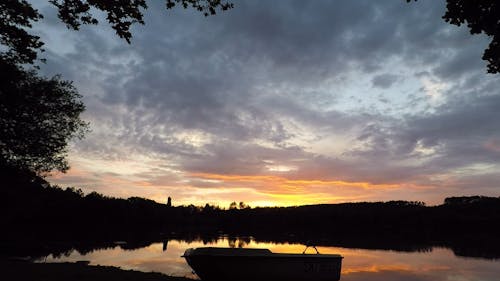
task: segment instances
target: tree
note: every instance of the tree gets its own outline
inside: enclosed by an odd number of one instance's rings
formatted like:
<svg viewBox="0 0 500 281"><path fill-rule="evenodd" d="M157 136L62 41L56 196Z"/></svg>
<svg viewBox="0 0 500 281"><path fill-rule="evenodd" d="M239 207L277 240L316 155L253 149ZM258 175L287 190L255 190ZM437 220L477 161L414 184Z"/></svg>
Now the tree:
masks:
<svg viewBox="0 0 500 281"><path fill-rule="evenodd" d="M0 53L0 59L11 62L23 64L27 63L32 64L37 57L37 50L41 48L43 45L38 36L31 35L26 30L27 28L31 28L31 22L35 22L42 18L42 16L37 10L33 9L31 5L25 1L9 0L0 1L0 43L7 47L7 50Z"/></svg>
<svg viewBox="0 0 500 281"><path fill-rule="evenodd" d="M0 85L0 165L15 168L21 170L33 172L38 176L43 175L53 170L65 171L69 168L66 159L68 141L74 137L83 137L88 125L80 118L80 114L85 108L80 96L70 82L62 80L57 76L49 79L37 76L34 70L28 71L4 60L0 60L0 73L2 73L2 81Z"/></svg>
<svg viewBox="0 0 500 281"><path fill-rule="evenodd" d="M25 171L24 175L42 176L53 170L65 171L69 168L66 159L68 141L74 137L82 137L88 126L79 116L85 107L81 101L81 97L71 83L56 76L50 79L39 77L34 70L25 70L26 67L35 63L39 52L43 52L43 43L39 37L28 33L33 24L44 17L27 0L1 0L0 5L0 71L2 78L0 85L0 170L7 171L14 169ZM131 38L130 27L137 23L143 24L143 10L147 9L146 0L122 0L118 1L100 0L49 0L58 10L58 16L68 28L76 30L83 24L98 24L98 20L91 14L92 8L107 13L107 20L118 35L129 43ZM217 10L225 10L232 8L232 4L216 0L165 0L167 9L172 9L178 4L185 8L193 8L201 12L206 16L215 14Z"/></svg>
<svg viewBox="0 0 500 281"><path fill-rule="evenodd" d="M234 201L230 203L229 210L236 210L238 205L236 205L238 204Z"/></svg>
<svg viewBox="0 0 500 281"><path fill-rule="evenodd" d="M459 26L466 22L471 34L477 34L484 33L493 38L487 49L484 52L482 59L488 62L487 68L489 73L500 73L500 3L496 0L471 1L467 0L447 0L447 10L443 18L451 24Z"/></svg>
<svg viewBox="0 0 500 281"><path fill-rule="evenodd" d="M58 9L58 17L68 28L78 30L82 24L99 24L98 20L91 14L91 9L99 10L107 14L107 21L116 32L119 37L124 39L129 43L132 36L130 28L134 23L144 24L143 11L148 8L146 0L123 0L119 1L101 0L51 0L47 1ZM21 64L33 64L42 48L43 44L39 37L28 33L27 29L31 28L33 23L44 17L25 0L1 0L0 5L0 43L6 46L8 50L0 54L2 59ZM172 9L178 4L184 8L194 8L206 16L216 14L217 10L227 10L233 7L233 4L219 0L165 0L166 9Z"/></svg>
<svg viewBox="0 0 500 281"><path fill-rule="evenodd" d="M478 1L462 0L447 0L446 3L447 10L443 18L447 22L459 26L466 23L470 30L470 34L477 34L484 33L490 37L492 37L492 40L483 54L482 59L488 62L487 69L488 73L500 73L500 1L496 0L482 0ZM408 3L413 0L407 0Z"/></svg>
<svg viewBox="0 0 500 281"><path fill-rule="evenodd" d="M249 209L250 207L250 206L241 201L240 203L239 201L239 209Z"/></svg>

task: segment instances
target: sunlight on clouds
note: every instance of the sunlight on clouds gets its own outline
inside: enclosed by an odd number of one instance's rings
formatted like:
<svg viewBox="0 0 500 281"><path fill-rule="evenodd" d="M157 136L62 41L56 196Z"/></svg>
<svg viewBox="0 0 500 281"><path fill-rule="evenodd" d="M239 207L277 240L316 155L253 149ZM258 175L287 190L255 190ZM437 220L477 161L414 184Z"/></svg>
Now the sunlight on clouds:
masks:
<svg viewBox="0 0 500 281"><path fill-rule="evenodd" d="M275 172L285 172L296 171L298 167L285 165L276 164L271 160L265 160L267 161L262 161L268 164L264 166L268 171Z"/></svg>
<svg viewBox="0 0 500 281"><path fill-rule="evenodd" d="M422 140L419 140L416 144L414 151L415 152L421 156L430 156L436 153L436 149L437 148L433 147L424 146Z"/></svg>
<svg viewBox="0 0 500 281"><path fill-rule="evenodd" d="M83 169L79 167L72 166L69 171L65 172L67 173L57 172L51 173L49 177L54 180L62 180L69 177L69 176L74 177L89 177L90 175L89 171L85 169Z"/></svg>
<svg viewBox="0 0 500 281"><path fill-rule="evenodd" d="M484 148L491 151L496 152L500 152L500 139L493 139L486 141L483 145Z"/></svg>
<svg viewBox="0 0 500 281"><path fill-rule="evenodd" d="M194 178L216 180L220 181L221 186L228 190L232 190L236 187L245 188L252 191L240 197L236 194L232 194L231 200L234 198L245 198L241 201L249 202L252 206L287 206L307 204L332 203L344 202L358 200L362 200L364 195L360 195L359 191L365 192L372 190L376 192L397 189L401 186L394 184L373 184L365 182L352 182L333 180L294 180L283 177L271 175L256 175L252 176L240 175L227 175L199 173L189 175Z"/></svg>
<svg viewBox="0 0 500 281"><path fill-rule="evenodd" d="M132 156L128 159L109 160L105 159L94 159L79 157L73 157L72 159L74 163L78 163L78 167L79 166L89 171L101 173L111 173L119 175L131 175L138 174L150 171L151 167L148 163L151 159L141 156Z"/></svg>
<svg viewBox="0 0 500 281"><path fill-rule="evenodd" d="M76 187L81 188L86 193L96 191L111 196L126 198L133 196L138 196L165 203L168 196L173 198L174 205L186 205L193 204L199 206L209 204L227 208L232 201L238 202L242 201L253 207L262 206L291 206L309 204L321 204L363 201L384 200L392 196L399 198L398 194L404 193L407 195L410 190L417 192L422 186L403 184L374 184L366 182L353 182L334 180L323 180L289 179L283 176L269 175L228 175L201 173L182 173L174 171L172 175L164 175L163 171L149 170L141 174L127 175L107 172L103 173L96 171L91 172L76 165L66 175L54 175L50 180L58 184L77 183ZM121 167L130 167L134 163L129 163Z"/></svg>
<svg viewBox="0 0 500 281"><path fill-rule="evenodd" d="M336 180L292 180L282 177L270 175L256 175L252 176L234 175L206 174L208 173L195 173L190 176L206 179L214 179L226 182L245 182L252 183L257 182L267 184L272 184L278 187L297 187L320 186L338 186L353 187L365 189L390 189L400 187L396 184L373 184L366 182L352 182Z"/></svg>
<svg viewBox="0 0 500 281"><path fill-rule="evenodd" d="M282 165L266 165L266 167L268 171L281 172L287 172L292 171L298 169L295 167L286 166Z"/></svg>
<svg viewBox="0 0 500 281"><path fill-rule="evenodd" d="M317 138L314 142L309 143L310 147L307 151L321 155L335 156L340 157L344 157L344 153L353 147L354 133L343 132L342 134L326 134L322 136Z"/></svg>
<svg viewBox="0 0 500 281"><path fill-rule="evenodd" d="M426 77L421 78L421 80L423 86L423 90L425 93L428 98L429 96L429 104L432 106L436 106L441 105L444 101L445 98L443 94L449 87L450 86L446 83L437 81L433 79Z"/></svg>
<svg viewBox="0 0 500 281"><path fill-rule="evenodd" d="M201 207L207 203L227 208L232 201L238 202L242 201L253 207L262 206L290 206L308 204L322 204L372 200L383 200L392 196L398 197L401 192L418 191L423 186L406 183L396 184L377 184L359 181L349 181L315 178L291 178L285 175L296 176L295 167L270 160L264 160L270 174L244 175L238 175L207 173L191 173L166 166L162 161L142 156L132 156L121 161L115 160L98 160L73 157L72 169L66 175L55 175L50 179L55 183L64 185L68 183L74 183L86 193L96 191L111 196L126 198L133 196L139 196L154 200L161 203L165 203L167 197L172 196L175 205L186 205L193 204Z"/></svg>
<svg viewBox="0 0 500 281"><path fill-rule="evenodd" d="M410 157L402 159L398 161L393 162L401 165L413 167L419 165L424 165L428 162L440 156L439 152L443 145L439 144L432 146L425 146L422 140L418 140L411 154L410 153Z"/></svg>
<svg viewBox="0 0 500 281"><path fill-rule="evenodd" d="M106 22L106 13L97 13L98 19L104 22L98 27L84 26L76 33L61 25L54 8L34 28L46 44L47 64L41 65L41 74L49 77L58 73L72 81L82 95L87 109L82 115L92 126L84 140L72 143L68 159L72 169L65 174L55 174L49 178L58 184L120 197L139 196L164 202L169 195L179 204L227 204L233 201L265 206L374 200L427 200L456 192L487 190L486 194L497 196L500 144L498 132L499 108L498 79L484 74L484 64L477 55L484 50L487 40L468 35L467 29L452 27L436 15L445 11L445 5L436 1L420 1L411 9L400 1L355 1L324 4L311 3L307 8L315 18L297 17L305 9L299 0L296 4L277 3L270 13L265 5L251 4L208 20L182 12L167 16L154 8L144 15L147 25L134 27L133 44L126 44ZM271 28L263 29L254 24L256 15L263 15ZM41 1L30 1L43 12L50 5ZM359 7L366 16L359 17Z"/></svg>
<svg viewBox="0 0 500 281"><path fill-rule="evenodd" d="M208 203L208 204L218 206L224 208L228 208L231 202L235 201L238 202L244 201L253 207L258 206L264 206L256 203L259 202L265 202L266 197L261 195L253 189L244 187L222 188L198 188L190 186L185 186L183 187L174 187L163 190L172 196L175 205L186 205L193 204L197 206L202 206ZM277 202L270 202L265 206L275 206Z"/></svg>
<svg viewBox="0 0 500 281"><path fill-rule="evenodd" d="M334 196L330 194L315 193L295 194L280 194L278 192L274 193L267 193L266 195L270 197L274 203L268 206L277 206L275 205L284 206L290 206L305 205L316 204L333 203L337 203L345 201L345 198L341 196ZM278 202L278 204L275 203Z"/></svg>
<svg viewBox="0 0 500 281"><path fill-rule="evenodd" d="M198 148L211 142L212 140L211 136L207 133L199 130L184 130L173 134L173 137L178 140L189 145L191 145Z"/></svg>
<svg viewBox="0 0 500 281"><path fill-rule="evenodd" d="M449 174L456 175L477 175L486 174L498 171L499 167L499 165L498 164L476 163L477 164L473 164L465 166L461 168L456 169Z"/></svg>

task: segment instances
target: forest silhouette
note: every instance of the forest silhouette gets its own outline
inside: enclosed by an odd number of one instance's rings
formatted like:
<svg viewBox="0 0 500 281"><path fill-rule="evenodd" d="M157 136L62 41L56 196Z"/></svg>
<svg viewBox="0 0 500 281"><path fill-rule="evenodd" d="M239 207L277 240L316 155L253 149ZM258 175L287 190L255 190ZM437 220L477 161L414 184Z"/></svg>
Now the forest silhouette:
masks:
<svg viewBox="0 0 500 281"><path fill-rule="evenodd" d="M34 174L4 167L2 171L5 186L0 191L3 202L0 209L2 220L6 226L0 233L1 246L6 255L42 256L52 253L63 253L79 247L84 252L97 248L114 246L113 241L128 241L120 247L136 248L171 239L215 241L222 234L234 237L253 237L257 240L355 248L396 250L401 251L426 251L436 246L451 248L457 255L490 258L500 258L500 248L495 241L500 233L500 198L479 196L445 198L442 205L428 206L421 202L400 201L329 204L286 207L262 207L250 208L244 205L226 209L207 204L203 206L173 206L138 197L125 199L109 197L93 192L85 195L79 189L53 186Z"/></svg>

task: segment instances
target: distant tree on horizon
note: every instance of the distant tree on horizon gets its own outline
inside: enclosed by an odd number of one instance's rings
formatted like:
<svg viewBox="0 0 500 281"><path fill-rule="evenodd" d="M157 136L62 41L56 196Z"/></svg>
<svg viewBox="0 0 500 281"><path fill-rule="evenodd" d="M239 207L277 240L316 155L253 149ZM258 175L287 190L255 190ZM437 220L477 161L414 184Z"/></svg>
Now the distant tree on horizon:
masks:
<svg viewBox="0 0 500 281"><path fill-rule="evenodd" d="M245 203L241 201L240 203L239 201L239 209L247 209L251 207Z"/></svg>
<svg viewBox="0 0 500 281"><path fill-rule="evenodd" d="M234 201L232 202L231 202L229 206L229 210L236 210L238 206L238 204Z"/></svg>

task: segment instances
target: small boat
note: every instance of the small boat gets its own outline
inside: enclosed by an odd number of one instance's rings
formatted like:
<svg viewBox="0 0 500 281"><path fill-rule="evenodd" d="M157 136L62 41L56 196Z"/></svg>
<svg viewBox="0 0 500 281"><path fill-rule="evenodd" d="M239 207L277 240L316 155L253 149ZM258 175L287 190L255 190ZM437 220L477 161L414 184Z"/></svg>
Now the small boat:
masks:
<svg viewBox="0 0 500 281"><path fill-rule="evenodd" d="M203 247L187 249L183 256L191 267L201 280L206 281L287 281L336 281L340 279L342 256L335 254L304 254L273 253L268 249L240 248L225 248Z"/></svg>

